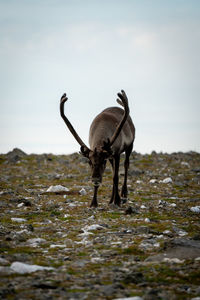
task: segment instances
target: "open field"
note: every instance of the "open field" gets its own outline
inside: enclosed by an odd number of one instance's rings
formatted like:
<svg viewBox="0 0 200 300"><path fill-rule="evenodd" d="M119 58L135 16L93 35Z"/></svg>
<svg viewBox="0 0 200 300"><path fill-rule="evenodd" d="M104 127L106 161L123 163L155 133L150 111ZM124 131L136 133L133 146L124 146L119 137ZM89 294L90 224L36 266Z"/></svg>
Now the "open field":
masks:
<svg viewBox="0 0 200 300"><path fill-rule="evenodd" d="M128 181L130 199L119 208L108 205L112 187L112 177L110 165L107 166L98 196L99 208L90 210L89 206L93 193L89 167L85 159L77 153L68 156L48 154L38 155L28 155L16 149L11 152L0 156L1 187L0 192L0 299L112 299L138 296L145 300L168 299L191 299L200 296L200 154L194 152L166 154L153 152L150 156L132 153ZM48 192L48 187L59 185L66 187L69 191ZM123 178L123 156L120 167L120 183Z"/></svg>

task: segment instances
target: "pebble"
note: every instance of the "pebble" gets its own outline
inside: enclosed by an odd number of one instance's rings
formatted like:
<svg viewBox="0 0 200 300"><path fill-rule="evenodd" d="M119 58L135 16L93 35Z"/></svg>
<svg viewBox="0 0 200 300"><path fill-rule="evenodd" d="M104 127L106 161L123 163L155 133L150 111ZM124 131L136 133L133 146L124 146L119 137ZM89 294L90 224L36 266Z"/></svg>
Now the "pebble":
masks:
<svg viewBox="0 0 200 300"><path fill-rule="evenodd" d="M157 179L152 179L148 182L152 184L153 184L157 182Z"/></svg>
<svg viewBox="0 0 200 300"><path fill-rule="evenodd" d="M112 299L115 300L143 300L145 299L139 296L135 296L133 297L119 298Z"/></svg>
<svg viewBox="0 0 200 300"><path fill-rule="evenodd" d="M137 184L141 184L143 182L141 180L137 180L136 182Z"/></svg>
<svg viewBox="0 0 200 300"><path fill-rule="evenodd" d="M68 192L69 190L69 189L63 186L59 185L54 185L56 186L51 186L48 188L46 192L53 192L57 193L62 192Z"/></svg>
<svg viewBox="0 0 200 300"><path fill-rule="evenodd" d="M172 178L170 177L168 177L164 179L160 182L167 184L170 183L172 183Z"/></svg>
<svg viewBox="0 0 200 300"><path fill-rule="evenodd" d="M14 217L10 219L14 222L23 223L21 222L26 222L26 219L22 218L16 218Z"/></svg>
<svg viewBox="0 0 200 300"><path fill-rule="evenodd" d="M41 244L45 243L47 241L45 239L41 238L32 238L34 239L30 239L27 241L27 245L28 244L33 247L36 247L40 245Z"/></svg>
<svg viewBox="0 0 200 300"><path fill-rule="evenodd" d="M141 205L140 207L141 209L145 209L148 208L144 205Z"/></svg>
<svg viewBox="0 0 200 300"><path fill-rule="evenodd" d="M150 223L150 219L149 218L145 218L144 222L145 220L145 223Z"/></svg>
<svg viewBox="0 0 200 300"><path fill-rule="evenodd" d="M144 240L144 242L143 240L139 246L140 249L146 250L148 250L146 251L151 250L155 248L159 248L160 247L160 243L158 242L153 241L155 240Z"/></svg>
<svg viewBox="0 0 200 300"><path fill-rule="evenodd" d="M99 263L104 261L102 258L98 257L93 257L92 259L91 257L91 262L94 263Z"/></svg>
<svg viewBox="0 0 200 300"><path fill-rule="evenodd" d="M64 248L67 246L65 245L57 244L54 244L50 245L51 250L52 249L57 248Z"/></svg>
<svg viewBox="0 0 200 300"><path fill-rule="evenodd" d="M78 206L74 203L69 203L68 207L72 207L71 208Z"/></svg>
<svg viewBox="0 0 200 300"><path fill-rule="evenodd" d="M88 225L83 228L88 231L97 230L103 229L103 226L102 226L98 224L91 224L93 225Z"/></svg>
<svg viewBox="0 0 200 300"><path fill-rule="evenodd" d="M0 265L3 265L4 266L9 264L9 261L1 257L0 258Z"/></svg>
<svg viewBox="0 0 200 300"><path fill-rule="evenodd" d="M54 270L54 268L50 267L45 267L37 265L30 265L25 263L17 262L13 262L10 267L10 268L13 272L21 274L25 274L34 272L44 270Z"/></svg>
<svg viewBox="0 0 200 300"><path fill-rule="evenodd" d="M190 210L191 211L195 213L200 213L200 206L193 206L195 207L191 207Z"/></svg>
<svg viewBox="0 0 200 300"><path fill-rule="evenodd" d="M89 217L88 216L88 220L94 220L95 218L95 216L93 215Z"/></svg>
<svg viewBox="0 0 200 300"><path fill-rule="evenodd" d="M184 161L182 161L181 164L183 166L190 167L189 163Z"/></svg>
<svg viewBox="0 0 200 300"><path fill-rule="evenodd" d="M83 196L87 194L86 190L84 188L80 188L82 189L79 191L79 194Z"/></svg>
<svg viewBox="0 0 200 300"><path fill-rule="evenodd" d="M64 218L66 218L70 217L70 214L64 214Z"/></svg>
<svg viewBox="0 0 200 300"><path fill-rule="evenodd" d="M163 262L172 263L181 264L185 262L185 260L181 260L177 258L169 258L167 257L163 259Z"/></svg>

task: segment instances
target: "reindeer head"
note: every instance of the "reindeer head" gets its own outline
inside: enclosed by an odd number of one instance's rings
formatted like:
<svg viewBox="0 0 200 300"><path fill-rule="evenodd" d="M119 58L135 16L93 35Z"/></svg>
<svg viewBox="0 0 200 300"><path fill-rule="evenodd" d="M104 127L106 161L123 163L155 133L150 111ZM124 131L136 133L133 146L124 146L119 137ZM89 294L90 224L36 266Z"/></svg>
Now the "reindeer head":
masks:
<svg viewBox="0 0 200 300"><path fill-rule="evenodd" d="M103 146L98 149L96 147L93 151L88 148L84 146L81 146L81 154L86 157L88 158L88 162L91 168L92 174L92 181L95 186L99 186L102 181L102 177L105 170L107 159L112 156L112 151L110 145L110 141L109 138L107 142L103 141Z"/></svg>

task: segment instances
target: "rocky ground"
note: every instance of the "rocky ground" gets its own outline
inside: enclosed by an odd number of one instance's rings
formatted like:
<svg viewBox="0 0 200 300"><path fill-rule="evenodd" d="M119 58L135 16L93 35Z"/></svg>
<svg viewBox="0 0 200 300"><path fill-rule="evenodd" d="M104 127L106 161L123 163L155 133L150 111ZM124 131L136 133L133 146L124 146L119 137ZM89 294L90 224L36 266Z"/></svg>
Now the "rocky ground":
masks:
<svg viewBox="0 0 200 300"><path fill-rule="evenodd" d="M112 184L112 178L110 166L106 169L102 186L99 191L99 208L90 210L89 205L93 193L90 178L90 170L85 159L78 154L56 156L51 154L37 155L27 155L19 149L15 149L7 154L0 156L1 187L0 192L0 299L109 299L128 298L148 300L166 299L200 299L200 159L200 154L194 152L166 154L154 152L150 155L132 154L129 175L129 200L119 208L108 205ZM120 168L120 181L123 181L123 156Z"/></svg>

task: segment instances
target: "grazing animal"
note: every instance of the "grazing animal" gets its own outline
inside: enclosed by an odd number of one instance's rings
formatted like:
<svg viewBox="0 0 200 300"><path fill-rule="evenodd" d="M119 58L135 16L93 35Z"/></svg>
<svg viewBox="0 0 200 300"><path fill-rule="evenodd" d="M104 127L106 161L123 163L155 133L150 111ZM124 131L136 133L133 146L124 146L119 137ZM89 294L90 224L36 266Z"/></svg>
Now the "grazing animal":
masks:
<svg viewBox="0 0 200 300"><path fill-rule="evenodd" d="M81 147L80 150L82 155L88 158L92 173L92 180L94 187L94 195L90 207L98 207L97 196L97 192L101 182L102 182L102 178L106 165L106 161L109 160L112 166L113 172L113 188L110 203L120 206L121 198L127 198L127 179L129 163L129 157L132 151L135 134L135 128L129 114L128 98L123 90L118 95L119 99L116 100L124 109L117 107L110 107L104 110L99 114L95 118L90 126L89 139L90 148L89 149L81 139L64 113L64 104L68 99L64 93L60 101L60 114L70 131ZM125 160L124 165L125 171L123 184L120 197L118 189L118 184L119 178L118 174L119 170L120 154L125 152Z"/></svg>

